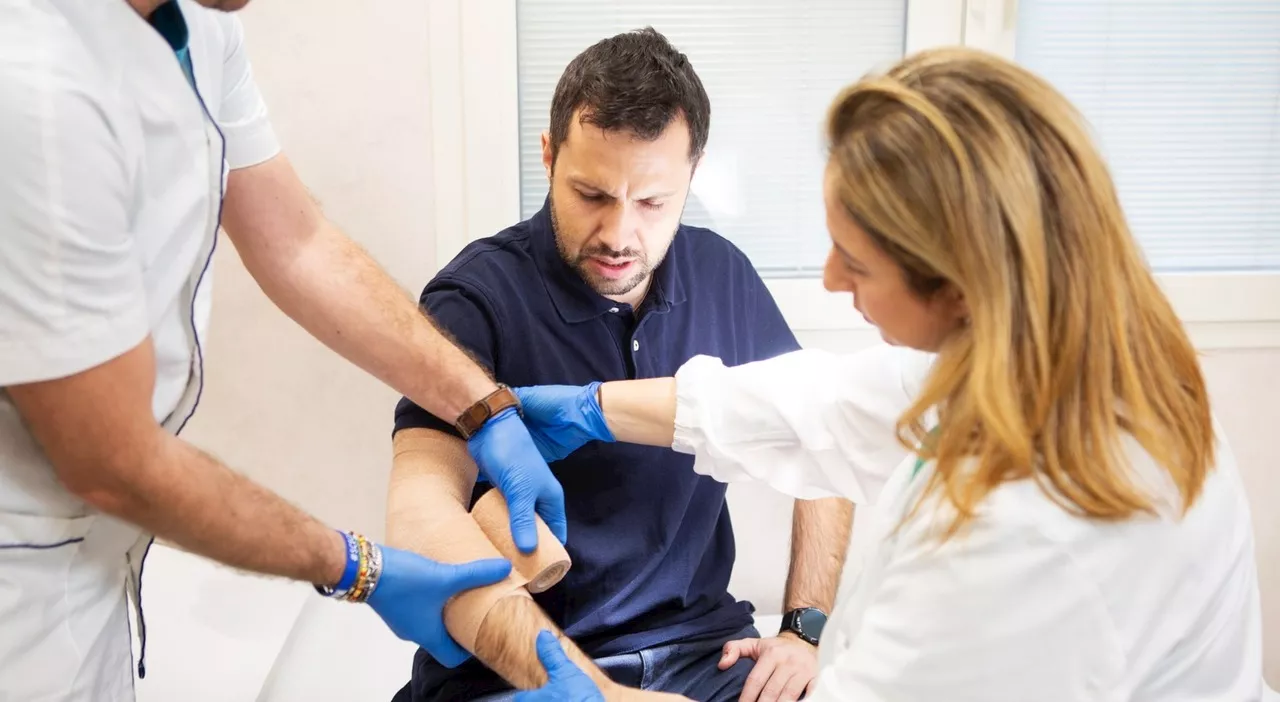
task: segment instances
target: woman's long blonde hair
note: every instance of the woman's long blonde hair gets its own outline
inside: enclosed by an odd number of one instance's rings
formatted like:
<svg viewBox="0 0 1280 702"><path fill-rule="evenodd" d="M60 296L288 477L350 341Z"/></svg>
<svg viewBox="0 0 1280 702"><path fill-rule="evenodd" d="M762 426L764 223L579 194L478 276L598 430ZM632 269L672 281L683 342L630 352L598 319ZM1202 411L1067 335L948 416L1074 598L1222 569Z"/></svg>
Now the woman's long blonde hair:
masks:
<svg viewBox="0 0 1280 702"><path fill-rule="evenodd" d="M899 435L937 468L926 494L943 495L958 511L948 536L969 521L984 498L1003 482L1031 477L1063 508L1094 518L1117 520L1153 509L1152 497L1135 482L1120 446L1125 434L1133 436L1168 473L1185 509L1193 504L1213 463L1215 441L1207 392L1194 350L1176 314L1155 281L1127 225L1111 177L1078 112L1044 80L1009 62L971 49L939 49L910 56L883 75L868 77L842 92L830 110L827 127L838 197L850 216L904 269L909 286L923 298L948 282L964 296L970 322L946 341L920 397L899 421ZM923 420L930 408L938 410L938 430L931 435Z"/></svg>

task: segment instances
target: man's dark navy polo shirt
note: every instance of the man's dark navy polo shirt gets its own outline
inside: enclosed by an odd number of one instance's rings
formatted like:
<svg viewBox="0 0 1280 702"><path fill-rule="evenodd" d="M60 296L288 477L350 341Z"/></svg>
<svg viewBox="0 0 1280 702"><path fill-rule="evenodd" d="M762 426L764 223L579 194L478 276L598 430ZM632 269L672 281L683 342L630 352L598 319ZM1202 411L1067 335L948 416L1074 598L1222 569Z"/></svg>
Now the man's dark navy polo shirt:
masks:
<svg viewBox="0 0 1280 702"><path fill-rule="evenodd" d="M610 301L593 291L558 253L546 205L535 217L467 247L426 286L420 301L436 322L507 385L584 384L594 381L671 376L698 353L715 356L732 366L797 350L798 344L764 284L744 254L722 237L706 229L681 225L640 309ZM668 449L595 442L550 466L565 490L571 569L560 584L534 599L592 658L631 652L670 642L731 635L752 624L753 607L726 592L736 552L724 485L692 471L693 458ZM476 660L454 670L444 669L420 651L415 666L413 688L425 691L465 684L467 692L480 690L455 678L492 677ZM395 428L427 427L455 433L451 427L405 399L396 410Z"/></svg>

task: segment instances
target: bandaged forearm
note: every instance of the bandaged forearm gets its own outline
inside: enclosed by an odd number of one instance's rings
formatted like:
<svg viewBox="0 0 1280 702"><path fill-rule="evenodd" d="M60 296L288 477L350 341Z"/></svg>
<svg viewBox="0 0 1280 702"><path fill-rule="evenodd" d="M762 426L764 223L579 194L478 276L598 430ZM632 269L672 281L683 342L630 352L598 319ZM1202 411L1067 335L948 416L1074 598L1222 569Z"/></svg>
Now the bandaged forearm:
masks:
<svg viewBox="0 0 1280 702"><path fill-rule="evenodd" d="M394 464L388 505L388 544L419 553L437 562L459 564L481 559L502 557L512 561L512 573L500 583L463 592L451 600L444 609L445 628L460 645L485 659L477 649L477 638L484 622L498 603L509 596L529 600L528 592L542 592L560 581L570 566L569 556L542 520L538 518L538 548L531 554L520 553L512 540L506 503L495 489L486 494L469 514L465 508L477 473L462 441L427 430L408 430L397 433L394 443ZM533 652L532 636L526 646Z"/></svg>

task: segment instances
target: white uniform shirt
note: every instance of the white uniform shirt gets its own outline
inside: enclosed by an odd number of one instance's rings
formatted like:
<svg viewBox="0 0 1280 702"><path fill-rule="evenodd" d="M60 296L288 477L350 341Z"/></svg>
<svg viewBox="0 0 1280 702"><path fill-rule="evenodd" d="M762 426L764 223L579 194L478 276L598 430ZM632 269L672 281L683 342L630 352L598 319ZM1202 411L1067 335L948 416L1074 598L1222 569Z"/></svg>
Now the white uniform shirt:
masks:
<svg viewBox="0 0 1280 702"><path fill-rule="evenodd" d="M234 17L182 0L195 88L188 81L172 46L123 0L0 0L0 387L69 376L101 364L152 338L156 359L153 417L176 433L194 411L203 377L201 342L209 319L210 265L227 171L266 161L279 151L245 53L241 26ZM96 512L63 488L5 392L0 390L0 691L1 699L128 700L133 688L125 587L139 603L141 562L151 539L136 527Z"/></svg>
<svg viewBox="0 0 1280 702"><path fill-rule="evenodd" d="M1139 479L1159 496L1161 516L1109 523L1071 516L1028 481L1003 485L989 495L968 530L941 545L935 535L951 522L948 508L925 508L906 518L932 472L896 444L894 424L920 388L932 362L928 354L882 346L846 357L808 350L730 369L705 356L693 359L677 373L677 428L673 449L696 455L695 470L723 481L758 480L795 497L841 495L858 502L874 502L874 544L854 587L843 596L824 631L814 700L859 702L931 700L999 702L1098 701L1222 702L1260 699L1262 693L1260 607L1249 509L1232 453L1219 432L1217 464L1196 504L1181 521L1173 517L1179 496L1150 457L1135 441L1126 442L1125 453Z"/></svg>
<svg viewBox="0 0 1280 702"><path fill-rule="evenodd" d="M263 162L279 151L245 54L241 25L233 15L207 10L192 2L180 3L190 32L189 49L199 96L188 82L173 51L156 30L121 0L50 0L0 3L0 242L0 387L72 375L116 357L152 335L158 374L153 403L155 418L176 428L192 409L181 401L201 380L196 334L203 338L209 315L209 263L227 170ZM6 393L0 392L0 512L73 516L85 507L57 484L49 465L21 423Z"/></svg>

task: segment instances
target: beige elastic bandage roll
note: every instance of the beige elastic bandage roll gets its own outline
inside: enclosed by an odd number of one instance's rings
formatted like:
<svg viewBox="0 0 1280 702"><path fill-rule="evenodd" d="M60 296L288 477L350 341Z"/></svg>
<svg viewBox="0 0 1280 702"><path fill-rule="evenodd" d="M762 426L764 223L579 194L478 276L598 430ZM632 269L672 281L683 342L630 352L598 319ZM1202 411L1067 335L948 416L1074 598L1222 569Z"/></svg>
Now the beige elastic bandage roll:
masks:
<svg viewBox="0 0 1280 702"><path fill-rule="evenodd" d="M510 516L505 500L498 490L494 489L486 493L473 507L471 515L491 542L503 556L511 560L514 570L519 572L527 581L527 591L537 594L548 590L560 581L570 568L571 561L563 546L540 517L536 517L537 533L537 548L530 554L523 553L515 546L510 525Z"/></svg>

